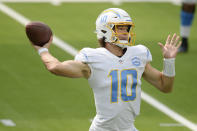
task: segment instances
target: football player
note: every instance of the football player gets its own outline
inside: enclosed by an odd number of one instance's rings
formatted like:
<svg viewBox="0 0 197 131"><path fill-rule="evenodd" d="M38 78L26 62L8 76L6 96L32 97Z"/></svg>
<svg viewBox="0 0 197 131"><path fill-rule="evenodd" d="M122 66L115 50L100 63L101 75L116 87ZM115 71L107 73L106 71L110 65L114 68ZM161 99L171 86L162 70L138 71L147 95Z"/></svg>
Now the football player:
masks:
<svg viewBox="0 0 197 131"><path fill-rule="evenodd" d="M164 67L162 72L152 67L150 63L152 60L151 54L148 48L142 45L138 45L134 46L135 37L134 28L134 24L128 13L121 9L117 8L110 8L103 11L98 17L96 21L96 29L97 37L101 47L97 48L84 48L75 56L75 60L69 60L61 62L50 54L48 50L52 40L43 47L34 46L40 55L43 62L49 71L57 75L74 78L83 77L87 79L94 93L96 109L96 115L90 127L89 131L137 131L134 125L134 120L140 111L141 89L141 79L142 77L156 88L165 93L168 93L172 91L175 74L175 58L181 43L179 42L179 37L175 34L171 37L169 34L165 45L159 43L164 57Z"/></svg>
<svg viewBox="0 0 197 131"><path fill-rule="evenodd" d="M180 48L179 47L179 52L187 52L188 50L188 38L190 34L190 29L192 25L192 22L194 17L195 9L195 5L197 1L197 0L182 0L181 18L181 23L180 34L182 38L182 44Z"/></svg>

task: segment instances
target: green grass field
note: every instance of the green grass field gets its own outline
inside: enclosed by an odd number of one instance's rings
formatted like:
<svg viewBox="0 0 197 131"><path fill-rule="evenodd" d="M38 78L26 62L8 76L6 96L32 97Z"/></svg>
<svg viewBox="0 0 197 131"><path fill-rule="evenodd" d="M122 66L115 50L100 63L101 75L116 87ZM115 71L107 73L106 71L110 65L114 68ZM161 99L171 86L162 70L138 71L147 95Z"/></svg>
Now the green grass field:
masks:
<svg viewBox="0 0 197 131"><path fill-rule="evenodd" d="M0 12L0 119L11 119L16 123L16 127L7 127L0 123L0 131L88 131L90 124L90 119L94 118L95 112L94 101L92 92L88 85L88 82L84 79L75 79L59 77L53 75L48 72L43 65L37 53L33 50L26 37L24 27L13 19ZM103 10L110 7L117 7L109 3L90 4L86 3L65 3L59 6L54 6L50 4L40 4L10 3L5 5L7 5L31 20L37 20L42 21L48 24L56 35L79 50L84 47L97 47L97 42L96 35L93 33L95 29L95 21L99 13ZM179 34L179 17L180 7L171 4L157 3L124 3L119 7L128 11L132 16L136 26L136 44L140 43L146 45L151 51L153 58L152 66L162 70L162 57L160 47L156 44L159 42L164 42L168 34L175 32ZM197 74L196 66L197 68L197 19L193 24L191 32L189 53L185 54L178 54L176 61L176 78L172 94L163 94L143 80L142 89L178 113L197 124L197 106L196 102L197 98L196 78ZM142 100L141 113L137 118L135 124L140 131L189 131L189 129L183 126L165 127L159 125L162 123L178 123L146 103ZM49 51L61 61L72 59L74 57L53 45Z"/></svg>

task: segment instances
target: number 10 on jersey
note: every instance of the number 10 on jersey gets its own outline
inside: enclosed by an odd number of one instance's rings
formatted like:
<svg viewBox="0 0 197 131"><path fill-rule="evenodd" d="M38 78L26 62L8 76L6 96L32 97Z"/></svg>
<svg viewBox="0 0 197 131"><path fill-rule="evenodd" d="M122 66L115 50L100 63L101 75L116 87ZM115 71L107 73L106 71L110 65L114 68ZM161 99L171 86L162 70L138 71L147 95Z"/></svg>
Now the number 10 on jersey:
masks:
<svg viewBox="0 0 197 131"><path fill-rule="evenodd" d="M118 102L118 96L120 90L120 98L121 96L122 100L128 102L126 101L131 101L135 100L136 96L137 79L137 71L133 69L130 69L126 70L121 70L119 74L119 70L113 70L109 73L109 77L111 77L111 101L112 103L117 102ZM132 79L131 88L131 93L132 91L131 95L128 95L128 89L127 91L128 81L131 79L128 79L128 77L130 74ZM120 89L119 91L119 87L120 85ZM120 73L120 77L119 76ZM120 78L120 80L118 79Z"/></svg>

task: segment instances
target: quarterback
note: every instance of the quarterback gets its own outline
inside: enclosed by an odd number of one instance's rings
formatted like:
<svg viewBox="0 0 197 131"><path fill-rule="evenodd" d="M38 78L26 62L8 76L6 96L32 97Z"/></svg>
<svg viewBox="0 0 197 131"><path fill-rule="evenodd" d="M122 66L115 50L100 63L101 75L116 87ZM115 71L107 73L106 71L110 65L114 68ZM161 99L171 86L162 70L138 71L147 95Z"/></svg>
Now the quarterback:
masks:
<svg viewBox="0 0 197 131"><path fill-rule="evenodd" d="M96 110L96 115L90 127L89 131L137 131L134 125L135 117L140 113L141 87L141 79L142 77L156 88L165 93L171 92L173 88L173 83L175 75L175 58L181 43L178 36L175 34L172 36L169 35L166 41L165 45L159 43L164 59L163 61L164 65L163 71L161 72L151 66L152 57L148 48L142 45L138 45L134 46L135 39L134 24L128 13L121 9L117 8L110 8L103 11L98 17L96 21L96 31L98 40L100 44L100 48L84 48L76 55L74 60L69 60L61 62L49 53L48 49L52 41L52 36L49 43L43 46L45 47L34 46L40 55L43 62L48 70L54 74L67 77L76 78L83 77L87 79L93 91L95 100Z"/></svg>

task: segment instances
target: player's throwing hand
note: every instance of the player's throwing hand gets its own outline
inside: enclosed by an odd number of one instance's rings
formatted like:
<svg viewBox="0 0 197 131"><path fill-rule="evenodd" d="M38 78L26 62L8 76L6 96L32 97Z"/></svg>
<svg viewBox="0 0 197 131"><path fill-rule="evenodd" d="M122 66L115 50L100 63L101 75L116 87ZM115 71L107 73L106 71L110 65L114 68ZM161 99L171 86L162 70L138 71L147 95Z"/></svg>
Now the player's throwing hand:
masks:
<svg viewBox="0 0 197 131"><path fill-rule="evenodd" d="M178 51L178 49L181 45L181 40L179 43L179 39L180 37L175 34L174 34L172 38L171 37L169 34L168 37L166 41L166 44L164 45L161 43L160 42L158 43L162 50L162 51L164 58L175 58Z"/></svg>
<svg viewBox="0 0 197 131"><path fill-rule="evenodd" d="M51 36L49 42L43 45L45 46L42 47L35 45L32 43L32 45L37 51L42 48L47 48L48 50L53 40L53 36Z"/></svg>

